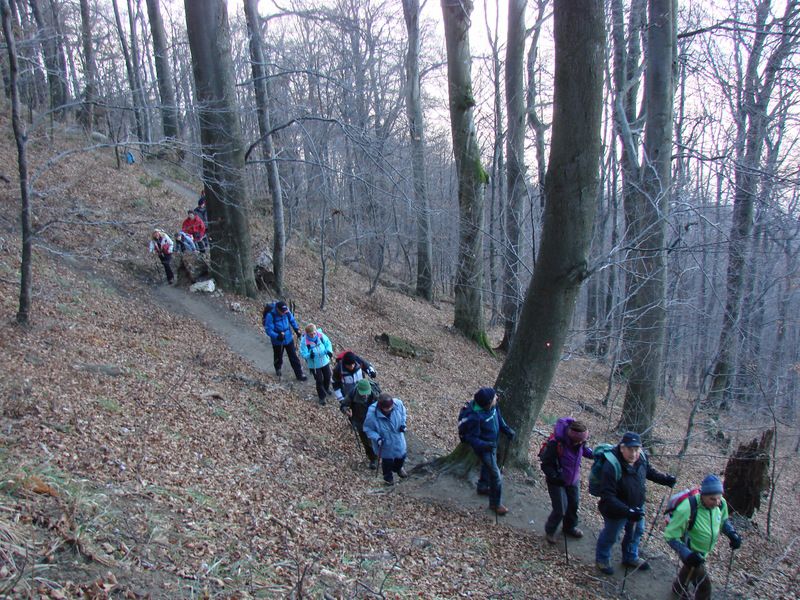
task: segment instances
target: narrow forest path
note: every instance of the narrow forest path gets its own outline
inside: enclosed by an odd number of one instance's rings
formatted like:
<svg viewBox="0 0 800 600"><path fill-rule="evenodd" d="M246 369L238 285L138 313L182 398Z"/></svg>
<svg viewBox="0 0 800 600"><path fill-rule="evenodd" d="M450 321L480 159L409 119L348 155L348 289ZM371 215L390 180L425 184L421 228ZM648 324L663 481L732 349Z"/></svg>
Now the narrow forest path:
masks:
<svg viewBox="0 0 800 600"><path fill-rule="evenodd" d="M572 569L595 574L598 590L607 596L637 599L672 599L671 584L676 572L675 557L661 549L665 546L657 541L662 529L659 522L651 540L644 544L642 554L651 564L651 571L625 573L625 569L619 564L620 556L619 544L615 545L612 562L617 572L611 577L598 574L594 565L594 552L598 530L584 520L580 526L586 535L580 540L568 539L568 565L563 536L555 546L546 543L543 526L550 509L550 500L543 486L516 474L506 478L504 486L504 502L512 511L500 520L498 526L518 529L521 535L535 536L542 546L550 548L552 559L550 563L540 563L519 557L520 568L535 571L558 571L567 578ZM183 288L158 284L150 286L152 294L161 306L180 316L190 318L199 326L207 328L223 339L232 351L249 362L260 372L265 374L265 385L278 386L309 401L316 402L313 382L299 383L289 376L279 380L273 375L271 347L262 333L241 314L233 311L217 297L194 294ZM413 497L421 501L439 505L447 511L465 511L474 514L475 519L494 521L494 515L487 510L486 498L476 495L474 484L449 476L414 476L394 488L395 492ZM422 447L413 434L409 434L409 466L431 459L428 450ZM196 192L187 186L164 177L166 184L191 202L196 199ZM582 499L582 514L596 510L594 498L587 496ZM718 595L722 590L720 584L724 577L724 566L718 562L710 570L717 573ZM661 494L666 490L649 484L651 494ZM329 407L334 418L340 416L334 407ZM648 531L654 516L648 515Z"/></svg>

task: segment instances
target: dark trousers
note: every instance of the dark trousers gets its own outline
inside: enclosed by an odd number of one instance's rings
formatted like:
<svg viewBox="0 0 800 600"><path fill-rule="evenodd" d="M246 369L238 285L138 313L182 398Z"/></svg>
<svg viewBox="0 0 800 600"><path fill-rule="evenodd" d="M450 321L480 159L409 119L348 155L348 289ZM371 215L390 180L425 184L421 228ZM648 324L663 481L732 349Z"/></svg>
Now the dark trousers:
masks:
<svg viewBox="0 0 800 600"><path fill-rule="evenodd" d="M481 467L479 479L477 485L478 491L488 491L489 499L489 507L494 508L502 505L502 476L497 461L496 447L491 450L478 453L479 458L481 462Z"/></svg>
<svg viewBox="0 0 800 600"><path fill-rule="evenodd" d="M681 600L689 600L693 598L696 600L710 600L712 588L711 581L705 568L705 564L693 567L684 564L679 572L678 577L673 583L672 588L673 593ZM693 596L690 590L694 584L695 590Z"/></svg>
<svg viewBox="0 0 800 600"><path fill-rule="evenodd" d="M563 518L563 529L566 531L572 531L577 527L578 521L578 512L580 497L580 490L578 486L558 486L547 483L547 487L550 497L552 506L552 510L545 524L545 532L549 535L554 535Z"/></svg>
<svg viewBox="0 0 800 600"><path fill-rule="evenodd" d="M384 481L389 482L393 482L393 473L400 473L406 458L404 455L403 457L390 459L386 458L382 458L382 472Z"/></svg>
<svg viewBox="0 0 800 600"><path fill-rule="evenodd" d="M166 255L159 255L159 258L164 268L168 283L172 283L174 279L174 275L173 271L171 267L171 261L172 257L171 253Z"/></svg>
<svg viewBox="0 0 800 600"><path fill-rule="evenodd" d="M317 394L320 401L324 400L330 390L332 373L330 363L316 369L310 369L315 381Z"/></svg>
<svg viewBox="0 0 800 600"><path fill-rule="evenodd" d="M363 426L364 420L359 421L354 418L351 421L352 426L357 433L360 440L364 448L368 460L372 461L378 459L373 449L371 440L366 435L363 431Z"/></svg>
<svg viewBox="0 0 800 600"><path fill-rule="evenodd" d="M294 342L292 339L289 343L281 345L272 345L274 360L274 367L277 373L282 368L283 362L283 352L285 350L292 368L296 377L300 378L303 373L300 361L296 352Z"/></svg>

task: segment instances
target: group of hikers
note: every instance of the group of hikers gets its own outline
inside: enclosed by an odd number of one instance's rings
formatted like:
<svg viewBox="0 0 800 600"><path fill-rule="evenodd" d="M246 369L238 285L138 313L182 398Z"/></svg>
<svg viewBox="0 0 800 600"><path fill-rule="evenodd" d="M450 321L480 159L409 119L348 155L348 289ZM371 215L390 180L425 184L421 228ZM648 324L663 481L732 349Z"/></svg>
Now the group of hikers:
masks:
<svg viewBox="0 0 800 600"><path fill-rule="evenodd" d="M611 552L621 535L622 565L629 571L648 571L651 565L639 556L639 548L645 529L645 482L649 480L672 489L677 481L675 476L659 472L650 463L638 432L627 431L616 445L599 444L593 448L588 446L589 431L584 423L568 416L556 420L553 432L540 449L539 455L552 507L544 527L547 542L557 544L556 532L561 525L564 537L582 538L584 534L579 528L580 472L582 458L594 459L589 479L589 493L599 498L598 508L603 520L595 551L596 568L605 575L612 575ZM298 381L307 381L293 338L298 337L299 353L314 378L319 405L325 405L327 396L334 395L362 445L371 470L381 468L385 485L394 485L394 474L402 478L409 476L404 468L407 451L405 436L407 412L402 401L382 391L375 379L378 373L369 362L347 349L334 358L333 345L327 335L311 322L302 331L285 301L265 305L262 317L263 326L273 348L275 374L281 377L284 352ZM729 538L732 551L740 547L741 539L730 521L722 483L716 475L709 474L699 487L672 494L667 505L668 522L663 537L677 553L682 566L671 588L676 597L704 599L711 598L711 581L704 564L721 532ZM477 493L488 497L489 509L500 517L510 512L502 501L502 472L497 453L501 433L512 442L517 434L505 421L498 406L496 389L482 386L461 409L458 416L459 439L472 448L480 464Z"/></svg>
<svg viewBox="0 0 800 600"><path fill-rule="evenodd" d="M182 252L196 252L205 253L209 246L207 233L208 221L208 216L204 194L201 194L196 207L189 209L179 231L175 233L175 241L164 231L158 228L153 230L149 245L149 251L156 254L163 266L168 284L174 284L174 274L171 264L173 254L177 248Z"/></svg>

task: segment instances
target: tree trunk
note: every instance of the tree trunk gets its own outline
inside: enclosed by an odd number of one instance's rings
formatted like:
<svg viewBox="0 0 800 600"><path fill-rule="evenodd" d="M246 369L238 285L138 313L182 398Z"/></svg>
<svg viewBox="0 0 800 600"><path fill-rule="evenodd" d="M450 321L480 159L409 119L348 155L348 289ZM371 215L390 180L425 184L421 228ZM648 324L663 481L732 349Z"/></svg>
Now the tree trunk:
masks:
<svg viewBox="0 0 800 600"><path fill-rule="evenodd" d="M482 281L483 250L482 245L484 189L488 176L482 165L473 115L475 100L472 92L471 69L471 58L468 32L473 4L472 0L463 0L454 3L443 0L442 4L447 52L449 103L454 156L458 175L459 231L458 266L455 285L455 312L454 327L466 336L485 348L489 347L484 327Z"/></svg>
<svg viewBox="0 0 800 600"><path fill-rule="evenodd" d="M58 58L58 47L55 28L50 26L44 19L38 0L29 0L32 13L38 29L41 40L50 98L50 108L56 116L60 116L67 101L67 92L66 81L61 76Z"/></svg>
<svg viewBox="0 0 800 600"><path fill-rule="evenodd" d="M674 0L649 0L648 46L644 98L646 115L643 165L640 169L641 181L638 193L632 192L626 200L631 206L626 212L632 247L626 310L625 345L631 368L619 428L640 432L647 439L655 411L661 380L666 320L665 300L666 286L666 225L671 189L671 163L673 104L673 68L676 44Z"/></svg>
<svg viewBox="0 0 800 600"><path fill-rule="evenodd" d="M505 85L507 112L507 179L508 199L505 214L504 308L504 337L508 343L512 340L517 323L521 297L520 269L521 265L521 235L524 203L527 196L525 177L526 168L524 160L525 122L526 116L523 78L525 39L525 14L526 0L509 0L505 72Z"/></svg>
<svg viewBox="0 0 800 600"><path fill-rule="evenodd" d="M530 435L558 365L581 284L588 274L587 259L598 192L601 145L602 91L605 49L603 0L594 0L578 3L567 0L555 0L554 5L555 66L552 146L545 182L548 201L545 208L539 255L521 312L517 333L496 382L501 408L519 436L510 449L511 464L527 464Z"/></svg>
<svg viewBox="0 0 800 600"><path fill-rule="evenodd" d="M738 514L751 518L755 512L760 507L762 494L770 485L769 469L770 465L770 450L775 432L772 428L764 432L760 439L754 439L748 443L740 445L727 462L724 473L725 491L725 497L730 508Z"/></svg>
<svg viewBox="0 0 800 600"><path fill-rule="evenodd" d="M432 249L432 238L425 166L425 131L420 92L419 55L420 42L419 35L419 0L403 0L403 9L408 35L408 47L405 64L406 74L405 88L406 96L406 112L409 124L413 185L416 210L417 240L417 259L416 294L430 302L433 298Z"/></svg>
<svg viewBox="0 0 800 600"><path fill-rule="evenodd" d="M88 0L80 0L81 28L81 32L84 55L84 77L85 81L84 98L84 105L82 115L86 129L91 132L94 127L94 107L96 100L96 66L91 24L91 15Z"/></svg>
<svg viewBox="0 0 800 600"><path fill-rule="evenodd" d="M31 215L28 185L28 171L26 151L26 132L21 116L21 105L19 97L18 80L19 73L16 48L10 10L7 0L0 0L0 13L9 61L9 89L11 97L12 125L17 149L21 202L22 255L21 259L19 303L16 321L21 324L27 325L30 320L32 277L32 238Z"/></svg>
<svg viewBox="0 0 800 600"><path fill-rule="evenodd" d="M117 0L112 0L112 5L115 17L115 21L119 37L124 60L125 62L128 81L132 96L132 103L138 140L144 144L145 138L145 126L143 120L142 108L139 103L139 98L136 92L136 80L134 74L134 66L132 63L124 30L121 19Z"/></svg>
<svg viewBox="0 0 800 600"><path fill-rule="evenodd" d="M266 162L268 184L272 198L273 218L273 270L275 277L276 292L279 296L283 294L284 284L285 240L285 230L282 191L271 130L268 94L267 95L265 66L258 13L257 0L245 0L245 13L249 37L250 54L258 120L264 158Z"/></svg>
<svg viewBox="0 0 800 600"><path fill-rule="evenodd" d="M251 243L245 204L245 188L243 178L244 161L239 120L237 116L234 71L231 57L230 38L226 2L222 0L185 0L187 30L191 52L203 149L203 176L210 222L209 235L214 241L211 251L211 271L225 289L252 297L257 295L251 255Z"/></svg>
<svg viewBox="0 0 800 600"><path fill-rule="evenodd" d="M148 14L153 42L155 65L158 86L161 103L162 124L164 137L168 139L177 139L179 136L177 118L177 107L168 52L168 44L161 14L159 0L146 0Z"/></svg>
<svg viewBox="0 0 800 600"><path fill-rule="evenodd" d="M132 67L133 83L132 91L136 99L136 103L139 107L143 138L141 136L139 140L149 145L150 139L150 133L149 118L147 110L147 103L141 74L139 46L137 37L136 24L136 13L133 6L132 0L127 0L129 26L131 34L130 41L130 54Z"/></svg>

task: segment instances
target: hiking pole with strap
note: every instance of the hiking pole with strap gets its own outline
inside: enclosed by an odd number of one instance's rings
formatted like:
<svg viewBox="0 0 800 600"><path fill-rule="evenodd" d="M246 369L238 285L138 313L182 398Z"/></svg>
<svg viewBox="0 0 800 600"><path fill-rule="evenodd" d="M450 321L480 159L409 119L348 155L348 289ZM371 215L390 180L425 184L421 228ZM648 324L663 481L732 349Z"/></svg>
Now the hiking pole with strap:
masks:
<svg viewBox="0 0 800 600"><path fill-rule="evenodd" d="M569 562L568 545L566 529L564 528L562 523L562 531L564 539L565 555L566 566L569 566Z"/></svg>
<svg viewBox="0 0 800 600"><path fill-rule="evenodd" d="M378 444L377 461L377 465L375 475L376 479L378 476L378 472L382 470L381 468L381 464L382 444Z"/></svg>
<svg viewBox="0 0 800 600"><path fill-rule="evenodd" d="M735 551L732 547L730 550L730 555L727 569L726 578L723 595L723 597L727 600L728 596L728 590L731 572L734 559L734 553Z"/></svg>
<svg viewBox="0 0 800 600"><path fill-rule="evenodd" d="M626 564L621 588L620 592L620 596L624 594L625 587L629 569L628 565Z"/></svg>
<svg viewBox="0 0 800 600"><path fill-rule="evenodd" d="M357 451L357 455L361 453L361 448L360 437L357 428L351 417L348 421L350 424L350 428L353 432L355 437L355 442Z"/></svg>

